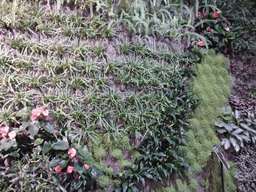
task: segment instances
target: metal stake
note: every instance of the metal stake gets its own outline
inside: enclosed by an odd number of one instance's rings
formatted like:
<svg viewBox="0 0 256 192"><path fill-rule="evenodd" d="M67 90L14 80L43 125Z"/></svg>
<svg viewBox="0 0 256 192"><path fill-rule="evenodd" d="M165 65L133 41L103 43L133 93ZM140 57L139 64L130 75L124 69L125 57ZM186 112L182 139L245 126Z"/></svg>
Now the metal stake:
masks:
<svg viewBox="0 0 256 192"><path fill-rule="evenodd" d="M225 192L224 185L224 177L223 166L222 162L220 162L221 166L221 173L222 187L222 191Z"/></svg>

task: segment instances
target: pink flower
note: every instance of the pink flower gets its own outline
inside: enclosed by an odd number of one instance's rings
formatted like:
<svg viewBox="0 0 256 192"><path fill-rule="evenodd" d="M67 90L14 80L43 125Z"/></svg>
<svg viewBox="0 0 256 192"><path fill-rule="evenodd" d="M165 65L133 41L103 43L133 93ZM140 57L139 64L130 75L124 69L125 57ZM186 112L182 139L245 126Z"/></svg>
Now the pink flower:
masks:
<svg viewBox="0 0 256 192"><path fill-rule="evenodd" d="M49 115L49 111L44 109L43 107L39 107L37 108L36 108L32 110L32 114L30 118L30 119L35 120L39 117L37 116L40 116L41 112L43 115L43 119L45 120L49 120L50 119L48 115Z"/></svg>
<svg viewBox="0 0 256 192"><path fill-rule="evenodd" d="M60 167L60 165L57 165L55 168L55 170L57 173L61 173L63 168Z"/></svg>
<svg viewBox="0 0 256 192"><path fill-rule="evenodd" d="M229 29L231 28L227 27L224 29L229 32L231 30Z"/></svg>
<svg viewBox="0 0 256 192"><path fill-rule="evenodd" d="M202 13L200 12L198 12L198 15L202 15Z"/></svg>
<svg viewBox="0 0 256 192"><path fill-rule="evenodd" d="M216 11L213 15L214 18L217 18L218 16L216 13Z"/></svg>
<svg viewBox="0 0 256 192"><path fill-rule="evenodd" d="M186 54L189 54L189 51L187 49Z"/></svg>
<svg viewBox="0 0 256 192"><path fill-rule="evenodd" d="M76 155L73 157L71 157L71 162L75 162L73 163L77 162L78 158L78 156Z"/></svg>
<svg viewBox="0 0 256 192"><path fill-rule="evenodd" d="M7 135L8 132L9 132L10 127L9 126L5 126L5 127L0 128L0 134L2 134L2 135L4 134ZM4 137L4 136L3 137Z"/></svg>
<svg viewBox="0 0 256 192"><path fill-rule="evenodd" d="M211 28L209 26L205 29L210 32L211 30Z"/></svg>
<svg viewBox="0 0 256 192"><path fill-rule="evenodd" d="M48 116L49 115L49 111L48 110L45 110L41 113L45 116Z"/></svg>
<svg viewBox="0 0 256 192"><path fill-rule="evenodd" d="M226 54L227 57L229 57L229 54Z"/></svg>
<svg viewBox="0 0 256 192"><path fill-rule="evenodd" d="M10 131L12 132L8 133L8 135L10 139L14 139L16 136L16 132L14 131Z"/></svg>
<svg viewBox="0 0 256 192"><path fill-rule="evenodd" d="M218 14L220 14L222 12L219 10L215 12Z"/></svg>
<svg viewBox="0 0 256 192"><path fill-rule="evenodd" d="M68 173L72 173L74 169L74 166L67 166L67 171Z"/></svg>
<svg viewBox="0 0 256 192"><path fill-rule="evenodd" d="M76 149L74 148L70 148L70 151L69 149L68 153L71 157L71 158L75 156L76 154Z"/></svg>
<svg viewBox="0 0 256 192"><path fill-rule="evenodd" d="M196 44L199 46L204 46L204 42L202 41L200 41Z"/></svg>
<svg viewBox="0 0 256 192"><path fill-rule="evenodd" d="M32 110L32 114L30 118L32 120L36 120L44 110L44 108L43 107L40 107L36 108Z"/></svg>
<svg viewBox="0 0 256 192"><path fill-rule="evenodd" d="M89 170L88 169L91 167L89 165L85 164L84 165L85 169Z"/></svg>
<svg viewBox="0 0 256 192"><path fill-rule="evenodd" d="M36 115L31 115L30 119L33 120L35 120L39 117Z"/></svg>
<svg viewBox="0 0 256 192"><path fill-rule="evenodd" d="M36 115L39 116L44 110L44 108L43 107L39 107L32 110L32 115Z"/></svg>

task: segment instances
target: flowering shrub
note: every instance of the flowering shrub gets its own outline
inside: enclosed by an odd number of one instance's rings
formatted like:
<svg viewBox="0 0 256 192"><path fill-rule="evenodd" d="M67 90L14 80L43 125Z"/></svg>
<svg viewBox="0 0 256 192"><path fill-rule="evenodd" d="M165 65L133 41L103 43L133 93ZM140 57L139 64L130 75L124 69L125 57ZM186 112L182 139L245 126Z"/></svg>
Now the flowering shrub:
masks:
<svg viewBox="0 0 256 192"><path fill-rule="evenodd" d="M236 53L240 51L242 51L246 48L246 44L242 38L238 37L237 29L233 29L233 28L230 22L224 17L222 12L221 11L217 11L213 13L207 13L201 14L200 12L198 19L200 20L197 22L202 22L202 24L198 26L197 25L196 31L200 34L204 36L205 36L208 41L209 48L213 48L215 51L224 53L228 56L231 54ZM204 22L204 20L206 20L208 19L210 20ZM210 19L213 19L213 21L211 20Z"/></svg>
<svg viewBox="0 0 256 192"><path fill-rule="evenodd" d="M0 143L0 150L4 157L4 158L20 160L25 156L32 153L39 152L40 154L47 155L50 159L49 166L53 168L60 179L60 183L69 191L73 191L79 189L83 190L91 188L95 185L96 179L101 173L101 170L94 166L89 166L90 159L87 147L79 144L74 141L71 143L76 147L70 147L70 139L68 134L66 132L65 136L55 128L50 120L49 111L41 106L32 110L30 118L23 117L25 119L29 119L28 122L23 122L19 128L11 128L7 125L0 128L0 134L2 135L2 139ZM19 113L21 116L26 114L26 110L22 109ZM21 148L25 148L22 151ZM11 162L10 164L7 166L11 166Z"/></svg>

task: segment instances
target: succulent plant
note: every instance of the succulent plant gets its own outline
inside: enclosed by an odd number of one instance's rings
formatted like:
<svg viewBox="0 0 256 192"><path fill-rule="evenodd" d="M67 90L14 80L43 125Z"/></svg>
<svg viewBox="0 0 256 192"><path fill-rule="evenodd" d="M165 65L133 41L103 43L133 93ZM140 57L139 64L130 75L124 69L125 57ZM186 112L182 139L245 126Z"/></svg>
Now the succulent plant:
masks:
<svg viewBox="0 0 256 192"><path fill-rule="evenodd" d="M253 142L254 144L256 141L256 119L254 118L254 114L248 111L247 118L242 118L238 110L235 110L233 113L230 106L227 106L222 108L223 115L216 120L214 125L218 128L217 132L224 135L226 137L222 139L221 144L224 148L226 150L232 147L234 148L237 153L239 151L241 147L244 147L244 142L249 143Z"/></svg>

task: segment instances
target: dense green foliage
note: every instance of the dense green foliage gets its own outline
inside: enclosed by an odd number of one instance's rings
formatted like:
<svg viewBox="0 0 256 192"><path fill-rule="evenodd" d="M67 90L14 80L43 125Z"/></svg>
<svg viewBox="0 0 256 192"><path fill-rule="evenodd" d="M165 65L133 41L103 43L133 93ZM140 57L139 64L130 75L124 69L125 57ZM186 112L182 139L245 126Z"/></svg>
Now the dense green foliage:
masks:
<svg viewBox="0 0 256 192"><path fill-rule="evenodd" d="M191 88L192 92L197 93L201 101L199 105L196 109L190 120L190 128L188 132L190 136L186 139L189 144L184 149L186 154L186 158L191 165L195 169L190 173L197 173L201 171L204 166L206 166L208 155L211 154L212 149L212 145L217 144L221 144L216 134L214 125L214 121L221 113L221 107L227 103L227 98L230 93L232 82L232 78L228 74L229 60L222 55L215 55L214 51L211 50L208 55L204 57L201 63L196 66L197 76L191 82ZM226 182L227 187L226 188L231 190L235 190L235 186L229 173L229 182Z"/></svg>

